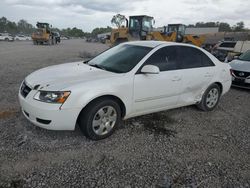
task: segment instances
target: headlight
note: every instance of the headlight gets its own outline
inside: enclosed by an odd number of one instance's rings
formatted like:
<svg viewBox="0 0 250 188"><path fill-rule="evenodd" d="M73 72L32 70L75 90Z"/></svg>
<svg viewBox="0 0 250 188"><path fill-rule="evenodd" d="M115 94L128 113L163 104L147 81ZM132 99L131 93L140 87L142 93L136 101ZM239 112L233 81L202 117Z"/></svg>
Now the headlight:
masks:
<svg viewBox="0 0 250 188"><path fill-rule="evenodd" d="M34 99L44 102L51 103L58 103L63 104L66 100L70 94L70 91L38 91L34 97Z"/></svg>

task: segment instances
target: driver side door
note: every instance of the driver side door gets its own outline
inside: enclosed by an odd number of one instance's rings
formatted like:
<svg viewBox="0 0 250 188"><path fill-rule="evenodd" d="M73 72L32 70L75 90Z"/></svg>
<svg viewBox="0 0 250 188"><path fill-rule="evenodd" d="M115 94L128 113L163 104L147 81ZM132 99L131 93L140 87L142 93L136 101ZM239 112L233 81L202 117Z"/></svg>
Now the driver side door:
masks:
<svg viewBox="0 0 250 188"><path fill-rule="evenodd" d="M176 46L168 46L159 49L154 53L145 61L143 65L137 72L134 77L134 83L133 114L139 114L150 113L155 111L167 109L176 106L180 93L182 85L182 76L180 70L177 69L178 57L177 53L178 53ZM158 66L160 70L159 74L144 74L140 72L141 68L146 65L153 65Z"/></svg>

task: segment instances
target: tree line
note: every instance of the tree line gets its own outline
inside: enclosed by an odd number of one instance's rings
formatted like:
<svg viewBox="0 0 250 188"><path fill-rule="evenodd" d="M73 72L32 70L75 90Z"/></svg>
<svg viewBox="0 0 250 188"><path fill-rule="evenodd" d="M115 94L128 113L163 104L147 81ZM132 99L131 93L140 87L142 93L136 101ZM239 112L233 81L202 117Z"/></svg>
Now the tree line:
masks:
<svg viewBox="0 0 250 188"><path fill-rule="evenodd" d="M2 17L1 19L0 17L0 33L7 32L11 34L16 34L20 33L30 35L31 33L35 31L35 27L31 24L26 21L26 20L22 19L17 22L13 22L7 19L6 17ZM92 32L85 32L81 29L75 27L73 28L60 29L56 28L52 28L52 30L57 31L61 33L61 35L72 37L96 37L98 34L110 32L112 28L108 26L105 28L102 27L93 29ZM245 23L241 21L232 26L229 24L225 22L198 22L195 24L189 24L188 27L219 27L219 31L223 32L240 31L245 31L246 29L244 24Z"/></svg>
<svg viewBox="0 0 250 188"><path fill-rule="evenodd" d="M225 22L198 22L195 24L189 24L188 27L217 27L219 28L219 32L239 32L248 30L246 29L243 21L239 21L241 22L238 22L234 25L232 26L229 24Z"/></svg>
<svg viewBox="0 0 250 188"><path fill-rule="evenodd" d="M18 34L22 34L31 35L31 33L35 31L36 27L26 21L27 20L22 19L17 22L18 23L10 21L5 17L1 17L3 18L0 18L0 33L8 32L9 33L14 35ZM105 28L102 27L93 29L92 32L85 32L81 29L75 27L71 28L61 29L56 28L52 28L53 31L58 31L62 35L70 37L96 37L98 34L110 32L112 29L112 28L108 26Z"/></svg>

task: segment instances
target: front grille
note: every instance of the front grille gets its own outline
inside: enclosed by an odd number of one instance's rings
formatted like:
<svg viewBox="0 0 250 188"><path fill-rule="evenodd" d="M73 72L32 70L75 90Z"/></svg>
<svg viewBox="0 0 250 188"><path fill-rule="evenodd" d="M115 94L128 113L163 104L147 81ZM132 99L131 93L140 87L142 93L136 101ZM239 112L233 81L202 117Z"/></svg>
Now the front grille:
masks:
<svg viewBox="0 0 250 188"><path fill-rule="evenodd" d="M24 81L21 87L21 91L20 89L21 94L24 98L28 95L31 90L31 88L29 86L28 87Z"/></svg>
<svg viewBox="0 0 250 188"><path fill-rule="evenodd" d="M233 70L233 72L235 75L235 76L243 78L246 78L250 76L250 72L239 71Z"/></svg>

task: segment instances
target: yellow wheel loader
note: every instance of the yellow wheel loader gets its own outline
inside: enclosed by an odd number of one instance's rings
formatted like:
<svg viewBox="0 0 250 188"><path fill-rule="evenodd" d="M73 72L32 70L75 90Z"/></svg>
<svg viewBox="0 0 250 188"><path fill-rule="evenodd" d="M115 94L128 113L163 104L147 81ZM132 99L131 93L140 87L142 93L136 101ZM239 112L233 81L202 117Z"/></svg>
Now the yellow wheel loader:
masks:
<svg viewBox="0 0 250 188"><path fill-rule="evenodd" d="M201 47L202 45L205 41L205 36L201 35L200 36L196 35L192 35L190 34L186 35L185 32L186 27L182 24L168 24L168 26L164 26L164 31L161 32L157 31L152 32L147 35L147 40L158 40L163 41L178 42L187 43L195 45Z"/></svg>
<svg viewBox="0 0 250 188"><path fill-rule="evenodd" d="M121 27L116 29L112 29L111 34L108 38L107 43L111 46L113 46L123 42L137 40L152 40L165 41L178 42L189 43L193 44L197 46L201 46L204 42L206 37L190 35L185 35L185 26L181 24L170 24L166 27L164 27L164 31L161 32L157 31L153 31L153 28L154 18L149 16L143 15L139 15L141 16L130 16L128 21L127 19L126 22L126 27Z"/></svg>
<svg viewBox="0 0 250 188"><path fill-rule="evenodd" d="M37 25L37 27L36 31L32 33L32 36L33 44L37 45L40 44L47 44L52 45L56 44L56 37L53 32L52 32L48 23L45 23L37 22L36 27Z"/></svg>
<svg viewBox="0 0 250 188"><path fill-rule="evenodd" d="M153 26L152 28L153 22L153 17L148 16L144 15L139 15L141 16L130 16L129 18L129 22L126 18L126 27L124 26L121 27L116 29L112 29L111 34L112 35L108 36L108 41L107 41L111 46L116 45L123 42L137 40L146 40L147 36L151 31L152 33Z"/></svg>

